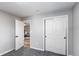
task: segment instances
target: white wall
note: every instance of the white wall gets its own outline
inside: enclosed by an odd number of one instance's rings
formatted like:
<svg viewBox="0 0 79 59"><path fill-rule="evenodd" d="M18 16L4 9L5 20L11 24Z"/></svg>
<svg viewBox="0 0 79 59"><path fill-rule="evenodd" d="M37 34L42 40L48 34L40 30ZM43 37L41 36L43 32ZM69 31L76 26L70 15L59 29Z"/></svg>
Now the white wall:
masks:
<svg viewBox="0 0 79 59"><path fill-rule="evenodd" d="M79 3L78 3L74 6L73 11L73 55L79 56Z"/></svg>
<svg viewBox="0 0 79 59"><path fill-rule="evenodd" d="M43 14L33 16L28 18L29 19L31 20L31 27L30 25L31 37L30 36L31 40L30 43L31 41L31 46L30 44L31 48L42 50L44 49L44 45L43 44L44 42L43 37L44 39L43 33L44 35L43 28L43 18L48 17L58 16L63 15L68 15L69 19L68 17L68 25L69 23L68 28L68 32L69 30L68 35L68 40L69 38L68 42L69 40L68 45L69 43L68 48L69 46L68 51L69 51L68 54L71 55L72 53L72 10L67 10L69 11L60 11L52 13L53 12L49 13Z"/></svg>
<svg viewBox="0 0 79 59"><path fill-rule="evenodd" d="M10 15L4 12L0 11L0 55L1 55L8 52L9 51L14 49L14 45L15 33L15 19L16 17Z"/></svg>

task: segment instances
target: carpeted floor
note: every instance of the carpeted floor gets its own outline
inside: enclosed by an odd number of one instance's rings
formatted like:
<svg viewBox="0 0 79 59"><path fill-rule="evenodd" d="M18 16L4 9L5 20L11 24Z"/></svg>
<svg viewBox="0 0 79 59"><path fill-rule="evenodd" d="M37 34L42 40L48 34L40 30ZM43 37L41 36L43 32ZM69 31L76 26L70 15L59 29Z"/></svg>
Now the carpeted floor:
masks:
<svg viewBox="0 0 79 59"><path fill-rule="evenodd" d="M2 56L65 56L63 55L58 54L51 52L47 51L43 51L37 50L30 48L25 48L23 47L19 49L20 50L14 51L14 50Z"/></svg>

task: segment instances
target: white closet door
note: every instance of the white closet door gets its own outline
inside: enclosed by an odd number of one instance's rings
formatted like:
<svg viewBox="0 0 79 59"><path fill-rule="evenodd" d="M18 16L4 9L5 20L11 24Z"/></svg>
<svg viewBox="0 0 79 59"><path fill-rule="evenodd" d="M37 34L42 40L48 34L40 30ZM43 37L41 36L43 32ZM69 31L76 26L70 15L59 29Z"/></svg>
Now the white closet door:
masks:
<svg viewBox="0 0 79 59"><path fill-rule="evenodd" d="M66 34L67 30L66 32L67 26L67 16L62 16L58 17L50 18L46 19L46 50L60 54L66 55Z"/></svg>

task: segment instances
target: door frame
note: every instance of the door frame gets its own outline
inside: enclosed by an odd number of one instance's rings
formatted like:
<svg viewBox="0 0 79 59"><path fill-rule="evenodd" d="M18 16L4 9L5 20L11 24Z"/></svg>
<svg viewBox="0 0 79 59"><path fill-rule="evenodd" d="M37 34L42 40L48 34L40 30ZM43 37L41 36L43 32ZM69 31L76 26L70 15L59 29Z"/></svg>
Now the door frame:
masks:
<svg viewBox="0 0 79 59"><path fill-rule="evenodd" d="M58 17L65 16L67 17L67 21L66 19L67 23L66 26L67 24L66 32L67 30L66 37L67 35L66 44L65 48L66 46L66 51L65 51L67 56L68 56L68 15L61 15L59 16L54 16L43 18L43 50L46 51L46 40L45 37L46 31L45 27L46 29L46 24L45 24L47 19L50 18L54 18Z"/></svg>

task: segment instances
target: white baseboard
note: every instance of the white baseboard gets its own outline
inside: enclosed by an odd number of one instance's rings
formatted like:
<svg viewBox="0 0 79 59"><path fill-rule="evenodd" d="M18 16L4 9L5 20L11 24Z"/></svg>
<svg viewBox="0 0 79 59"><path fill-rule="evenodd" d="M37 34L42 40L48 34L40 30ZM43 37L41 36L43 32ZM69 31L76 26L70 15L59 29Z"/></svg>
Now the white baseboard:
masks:
<svg viewBox="0 0 79 59"><path fill-rule="evenodd" d="M1 56L15 49L11 49L11 50L6 51L0 54L0 56Z"/></svg>
<svg viewBox="0 0 79 59"><path fill-rule="evenodd" d="M44 49L37 48L33 47L30 48L34 49L44 51Z"/></svg>

